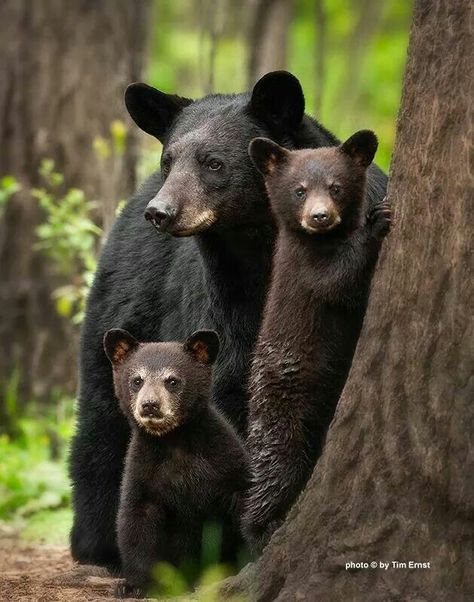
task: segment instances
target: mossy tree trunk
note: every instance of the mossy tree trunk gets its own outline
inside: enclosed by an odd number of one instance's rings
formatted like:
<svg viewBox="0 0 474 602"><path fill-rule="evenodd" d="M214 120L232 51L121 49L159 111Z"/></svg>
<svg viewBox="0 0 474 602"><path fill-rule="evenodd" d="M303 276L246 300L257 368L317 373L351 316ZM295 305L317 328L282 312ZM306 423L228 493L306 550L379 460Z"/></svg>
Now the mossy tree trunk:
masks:
<svg viewBox="0 0 474 602"><path fill-rule="evenodd" d="M283 526L275 534L252 573L252 599L287 601L409 600L440 601L474 599L474 400L472 346L474 336L472 274L474 173L473 166L473 39L474 7L470 1L418 0L415 8L389 191L395 214L395 229L385 244L374 282L369 308L354 362L321 458L308 485ZM370 568L371 562L430 562L430 568ZM369 569L346 570L345 565L349 562L369 564Z"/></svg>
<svg viewBox="0 0 474 602"><path fill-rule="evenodd" d="M44 257L35 250L35 227L43 219L36 202L29 193L30 188L38 185L38 168L44 156L54 159L57 169L65 174L65 185L83 188L90 199L123 198L134 189L135 144L129 143L111 190L110 175L97 159L92 146L94 136L108 136L111 122L115 119L125 119L122 98L126 84L139 78L143 64L150 0L137 1L79 0L69 3L58 0L3 0L0 7L0 176L11 175L19 179L22 189L9 202L0 221L0 336L2 347L0 358L0 418L5 427L5 393L17 377L20 381L17 393L19 399L48 398L55 386L73 391L76 371L75 346L67 327L56 314L50 293L59 283ZM100 221L108 220L104 211Z"/></svg>

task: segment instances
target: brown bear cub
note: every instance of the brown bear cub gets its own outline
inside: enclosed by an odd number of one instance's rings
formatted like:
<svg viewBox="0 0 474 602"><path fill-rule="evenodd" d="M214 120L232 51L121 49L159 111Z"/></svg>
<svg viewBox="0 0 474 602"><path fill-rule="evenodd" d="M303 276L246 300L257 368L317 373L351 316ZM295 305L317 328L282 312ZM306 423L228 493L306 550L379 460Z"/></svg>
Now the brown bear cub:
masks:
<svg viewBox="0 0 474 602"><path fill-rule="evenodd" d="M217 333L210 331L196 332L183 343L140 343L124 330L114 329L107 332L104 338L104 350L113 367L115 392L122 410L131 424L132 434L126 458L118 515L117 530L124 579L116 590L117 597L138 597L144 595L152 582L153 570L157 563L166 562L185 570L197 565L202 558L203 529L208 525L217 523L228 531L223 538L220 561L227 562L234 560L236 547L243 544L238 534L240 500L248 483L248 461L244 447L234 430L209 402L212 367L220 345Z"/></svg>
<svg viewBox="0 0 474 602"><path fill-rule="evenodd" d="M305 484L319 455L350 367L367 305L370 284L380 244L390 227L390 209L384 201L366 215L366 175L377 148L377 138L372 131L359 131L340 146L290 151L264 138L253 139L248 151L257 169L263 174L271 206L278 228L271 283L251 371L248 446L251 458L251 485L245 503L243 526L248 540L258 549L264 546L273 531L281 522Z"/></svg>

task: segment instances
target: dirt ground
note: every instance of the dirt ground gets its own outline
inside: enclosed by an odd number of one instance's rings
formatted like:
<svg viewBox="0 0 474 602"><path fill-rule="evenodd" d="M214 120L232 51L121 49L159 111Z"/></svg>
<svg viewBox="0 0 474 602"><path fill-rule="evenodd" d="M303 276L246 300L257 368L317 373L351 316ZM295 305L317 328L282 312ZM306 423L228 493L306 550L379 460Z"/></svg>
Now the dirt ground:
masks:
<svg viewBox="0 0 474 602"><path fill-rule="evenodd" d="M105 599L113 600L113 589L116 580L109 575L106 571L97 567L78 566L74 564L66 547L46 545L34 545L23 542L16 537L1 537L0 542L0 602L60 602L64 601L73 602L86 602L101 601Z"/></svg>

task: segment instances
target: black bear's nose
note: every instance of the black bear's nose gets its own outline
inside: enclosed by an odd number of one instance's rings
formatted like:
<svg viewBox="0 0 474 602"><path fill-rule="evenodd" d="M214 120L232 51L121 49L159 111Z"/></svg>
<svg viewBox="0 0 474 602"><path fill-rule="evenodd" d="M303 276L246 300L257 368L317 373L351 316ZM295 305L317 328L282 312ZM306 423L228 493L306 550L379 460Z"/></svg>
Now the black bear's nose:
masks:
<svg viewBox="0 0 474 602"><path fill-rule="evenodd" d="M140 415L143 417L162 418L163 415L159 406L157 402L151 401L146 401L141 404L140 411Z"/></svg>
<svg viewBox="0 0 474 602"><path fill-rule="evenodd" d="M321 210L320 210L311 214L311 219L319 225L323 225L328 223L330 219L330 215L327 211Z"/></svg>
<svg viewBox="0 0 474 602"><path fill-rule="evenodd" d="M153 222L157 226L161 229L165 228L167 224L171 221L174 216L174 211L171 206L166 203L162 201L157 201L149 204L146 209L144 215L146 219Z"/></svg>

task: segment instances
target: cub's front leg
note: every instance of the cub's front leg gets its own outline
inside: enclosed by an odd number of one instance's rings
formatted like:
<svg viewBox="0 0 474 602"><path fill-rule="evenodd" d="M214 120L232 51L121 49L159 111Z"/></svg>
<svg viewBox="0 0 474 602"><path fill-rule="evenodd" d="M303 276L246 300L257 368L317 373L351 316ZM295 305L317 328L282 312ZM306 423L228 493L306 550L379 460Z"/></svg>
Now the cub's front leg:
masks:
<svg viewBox="0 0 474 602"><path fill-rule="evenodd" d="M152 572L153 568L160 558L159 544L164 522L162 510L156 501L150 502L130 495L125 497L120 503L117 526L119 547L122 565L122 574L124 578L118 584L115 592L116 598L139 598L145 595L152 582Z"/></svg>
<svg viewBox="0 0 474 602"><path fill-rule="evenodd" d="M371 236L380 241L384 239L390 231L392 220L392 214L390 205L385 197L382 202L374 206L369 212L367 216L367 220Z"/></svg>
<svg viewBox="0 0 474 602"><path fill-rule="evenodd" d="M311 465L301 419L290 412L283 412L278 417L274 415L271 407L258 418L250 421L248 442L248 446L251 456L251 482L243 506L242 528L246 539L255 552L260 552L265 547L274 531L282 524L288 511L303 488L311 472Z"/></svg>

